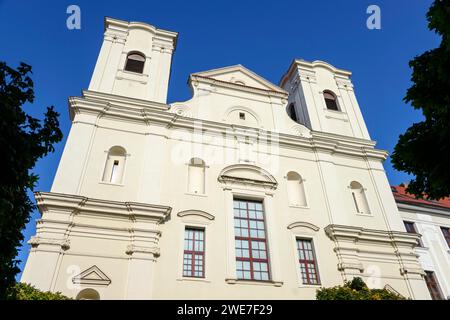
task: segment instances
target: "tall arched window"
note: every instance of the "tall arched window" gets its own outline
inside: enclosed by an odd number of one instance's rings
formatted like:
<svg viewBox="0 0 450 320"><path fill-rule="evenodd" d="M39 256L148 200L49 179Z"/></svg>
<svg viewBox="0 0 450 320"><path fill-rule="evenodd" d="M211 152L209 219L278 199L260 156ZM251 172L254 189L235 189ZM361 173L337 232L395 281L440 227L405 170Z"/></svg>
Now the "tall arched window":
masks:
<svg viewBox="0 0 450 320"><path fill-rule="evenodd" d="M125 165L126 153L125 149L119 146L113 146L108 152L107 158L103 175L103 181L117 184L121 184L123 177Z"/></svg>
<svg viewBox="0 0 450 320"><path fill-rule="evenodd" d="M357 212L363 214L370 214L369 206L368 203L363 186L358 182L354 181L350 182L350 186L352 197L356 211Z"/></svg>
<svg viewBox="0 0 450 320"><path fill-rule="evenodd" d="M290 103L287 109L287 112L289 116L293 121L298 122L298 118L294 103Z"/></svg>
<svg viewBox="0 0 450 320"><path fill-rule="evenodd" d="M188 192L196 194L205 194L205 170L206 166L204 161L199 158L193 158L189 161L188 168Z"/></svg>
<svg viewBox="0 0 450 320"><path fill-rule="evenodd" d="M289 204L295 206L306 206L307 204L305 191L304 184L302 177L296 172L290 171L287 175L287 184Z"/></svg>
<svg viewBox="0 0 450 320"><path fill-rule="evenodd" d="M145 57L142 53L133 52L128 54L126 61L125 68L123 68L127 71L129 71L137 73L143 73L145 61Z"/></svg>
<svg viewBox="0 0 450 320"><path fill-rule="evenodd" d="M325 90L323 93L325 101L326 106L328 110L340 111L339 110L337 102L337 98L335 94L331 91L329 90Z"/></svg>

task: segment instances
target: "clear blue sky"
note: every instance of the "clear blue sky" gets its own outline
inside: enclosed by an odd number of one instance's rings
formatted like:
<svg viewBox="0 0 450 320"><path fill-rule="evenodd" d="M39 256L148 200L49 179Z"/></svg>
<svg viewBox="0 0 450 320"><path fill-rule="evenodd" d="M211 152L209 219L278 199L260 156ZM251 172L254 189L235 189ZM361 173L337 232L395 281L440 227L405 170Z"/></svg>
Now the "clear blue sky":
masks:
<svg viewBox="0 0 450 320"><path fill-rule="evenodd" d="M33 66L36 96L35 104L26 108L34 115L42 114L45 106L52 105L60 112L61 127L65 137L56 147L55 153L39 161L34 171L41 177L37 189L49 192L70 126L67 105L67 97L80 95L81 89L87 89L103 37L103 18L107 16L126 20L147 22L161 28L179 32L179 42L173 60L171 80L169 88L169 102L188 100L191 94L186 83L189 73L240 63L276 84L294 58L326 61L338 67L352 71L356 94L372 138L378 142L378 147L392 152L399 135L414 122L420 121L422 115L401 101L411 83L408 62L412 57L439 45L439 38L428 30L425 15L432 0L377 0L371 1L357 0L335 1L316 0L312 1L221 1L216 0L200 1L78 1L34 1L0 0L0 59L15 67L21 60ZM81 30L67 30L66 25L66 7L75 3L81 7ZM381 30L366 29L366 7L376 3L381 9ZM408 175L393 170L388 158L385 165L391 185L409 180ZM39 218L39 213L35 211L24 232L26 241L35 233L35 219ZM19 255L22 269L30 247L25 243Z"/></svg>

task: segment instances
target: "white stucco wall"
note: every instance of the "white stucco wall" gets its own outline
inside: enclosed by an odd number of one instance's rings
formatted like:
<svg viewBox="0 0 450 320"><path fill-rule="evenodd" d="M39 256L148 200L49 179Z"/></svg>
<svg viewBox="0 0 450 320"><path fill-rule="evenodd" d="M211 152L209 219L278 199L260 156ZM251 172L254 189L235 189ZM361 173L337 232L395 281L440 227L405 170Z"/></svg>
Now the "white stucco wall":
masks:
<svg viewBox="0 0 450 320"><path fill-rule="evenodd" d="M123 62L123 52L139 49L145 53L155 47L147 40L157 34L173 44L175 34L138 23L129 23L107 19L105 38L89 89L81 97L69 98L72 127L50 193L36 194L42 216L21 281L35 283L40 289L60 291L75 298L83 288L95 288L103 299L204 299L208 298L237 299L313 299L318 285L302 285L296 256L295 237L313 238L322 287L337 285L354 276L362 276L372 288L388 284L403 295L417 299L428 299L429 295L422 277L423 272L414 253L415 235L406 234L383 168L386 152L375 148L369 136L354 95L348 73L317 61L307 66L315 79L307 90L305 83L280 88L240 65L197 73L189 77L194 96L188 101L165 105L170 58L151 58L150 81L142 88L134 87L135 79L117 79L122 64L109 63L108 58ZM272 279L266 282L236 280L232 197L255 198L264 202ZM203 280L182 277L183 230L185 226L204 227L206 236L206 276ZM126 149L126 159L122 183L114 184L102 181L108 150L116 145ZM188 163L195 156L205 161L205 194L188 193ZM293 170L303 177L307 206L289 206L286 175ZM349 188L351 181L358 181L364 188L370 210L370 214L357 214ZM343 112L331 114L324 109L321 93L327 87L338 93ZM292 99L302 99L308 123L296 123L287 116L286 106ZM98 268L91 276L78 279L77 275L94 266ZM299 63L294 61L287 78L295 78ZM245 120L239 118L236 112L245 113ZM119 43L110 34L121 35Z"/></svg>

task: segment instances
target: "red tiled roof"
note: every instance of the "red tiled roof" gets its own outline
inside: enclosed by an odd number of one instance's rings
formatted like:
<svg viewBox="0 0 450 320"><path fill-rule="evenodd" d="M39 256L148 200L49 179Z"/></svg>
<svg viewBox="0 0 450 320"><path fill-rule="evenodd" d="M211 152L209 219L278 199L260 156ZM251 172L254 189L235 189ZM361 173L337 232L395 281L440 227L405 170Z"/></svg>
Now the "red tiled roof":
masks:
<svg viewBox="0 0 450 320"><path fill-rule="evenodd" d="M407 193L404 186L391 186L392 191L395 199L398 202L414 205L433 207L443 209L450 209L450 197L438 200L434 200L416 199L414 195Z"/></svg>

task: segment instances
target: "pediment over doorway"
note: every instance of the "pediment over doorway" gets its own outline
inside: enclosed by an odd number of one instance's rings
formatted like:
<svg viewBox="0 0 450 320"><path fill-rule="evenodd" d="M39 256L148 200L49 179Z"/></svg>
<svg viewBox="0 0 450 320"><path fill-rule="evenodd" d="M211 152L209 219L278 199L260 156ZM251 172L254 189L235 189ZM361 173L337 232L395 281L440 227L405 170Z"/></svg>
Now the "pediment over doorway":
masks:
<svg viewBox="0 0 450 320"><path fill-rule="evenodd" d="M72 282L75 284L86 284L105 285L109 285L111 282L110 278L102 271L95 265L94 265L77 275L72 278Z"/></svg>

